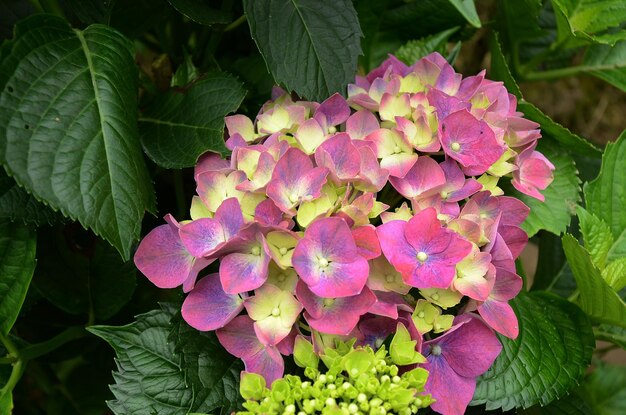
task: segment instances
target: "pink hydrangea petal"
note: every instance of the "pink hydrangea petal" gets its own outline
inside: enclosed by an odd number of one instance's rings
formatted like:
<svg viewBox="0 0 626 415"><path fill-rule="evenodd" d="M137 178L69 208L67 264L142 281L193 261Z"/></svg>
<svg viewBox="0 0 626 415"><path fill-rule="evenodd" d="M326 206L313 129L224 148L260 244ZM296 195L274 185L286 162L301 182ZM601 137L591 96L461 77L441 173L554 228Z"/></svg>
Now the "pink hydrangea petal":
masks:
<svg viewBox="0 0 626 415"><path fill-rule="evenodd" d="M478 306L478 311L487 324L497 332L511 339L516 339L519 333L519 327L517 318L512 308L507 302L489 299Z"/></svg>
<svg viewBox="0 0 626 415"><path fill-rule="evenodd" d="M236 316L243 308L243 300L237 295L230 295L225 293L222 287L218 274L210 274L199 281L194 288L185 299L182 306L182 316L189 325L201 331L210 331L215 330L224 326Z"/></svg>
<svg viewBox="0 0 626 415"><path fill-rule="evenodd" d="M304 315L311 328L320 332L330 334L347 335L355 328L361 315L365 314L367 311L376 300L375 295L366 287L357 295L346 297L329 299L325 299L315 295L304 283L300 282L296 289L296 295L307 311ZM327 300L331 300L330 304Z"/></svg>
<svg viewBox="0 0 626 415"><path fill-rule="evenodd" d="M263 225L278 226L283 222L283 211L278 208L274 202L270 199L267 199L256 205L254 219Z"/></svg>
<svg viewBox="0 0 626 415"><path fill-rule="evenodd" d="M436 108L438 119L443 120L453 113L463 110L470 110L471 104L449 95L442 91L435 89L431 89L427 94L429 103Z"/></svg>
<svg viewBox="0 0 626 415"><path fill-rule="evenodd" d="M346 122L346 133L354 140L359 140L363 139L368 135L380 128L379 122L374 114L367 110L360 110L351 115Z"/></svg>
<svg viewBox="0 0 626 415"><path fill-rule="evenodd" d="M498 196L497 199L499 208L502 213L500 224L504 225L517 226L521 225L529 214L530 208L523 203L523 202L516 198L508 196Z"/></svg>
<svg viewBox="0 0 626 415"><path fill-rule="evenodd" d="M400 154L393 154L382 159L380 163L381 168L385 169L389 171L389 175L401 178L405 176L418 159L418 155L416 154L398 153Z"/></svg>
<svg viewBox="0 0 626 415"><path fill-rule="evenodd" d="M496 270L490 263L490 257L488 253L485 259L489 268L487 272L482 276L478 275L465 276L454 280L454 288L462 294L478 301L484 301L488 298L490 293L494 286Z"/></svg>
<svg viewBox="0 0 626 415"><path fill-rule="evenodd" d="M504 148L496 139L495 135L487 123L477 119L465 109L450 114L444 118L440 126L441 130L441 142L446 154L460 163L464 168L466 174L472 176L483 174L491 165L497 161L504 152Z"/></svg>
<svg viewBox="0 0 626 415"><path fill-rule="evenodd" d="M427 356L428 362L422 366L429 371L428 379L425 385L425 391L431 394L436 401L430 405L432 409L443 415L463 415L474 394L476 383L475 379L460 376L453 371L442 356L431 356Z"/></svg>
<svg viewBox="0 0 626 415"><path fill-rule="evenodd" d="M512 256L515 258L519 257L519 256L526 246L528 242L528 234L522 229L517 226L507 226L499 225L498 231L501 236L511 252Z"/></svg>
<svg viewBox="0 0 626 415"><path fill-rule="evenodd" d="M224 159L218 154L211 152L207 152L202 155L198 160L194 169L194 178L197 179L198 175L204 172L211 171L217 171L226 170L230 168L230 164L228 160Z"/></svg>
<svg viewBox="0 0 626 415"><path fill-rule="evenodd" d="M331 262L328 267L326 273L322 274L317 283L310 285L310 289L316 294L322 297L344 297L356 295L362 290L366 283L369 272L369 265L366 259L357 254L353 262L347 263ZM305 279L301 274L303 281Z"/></svg>
<svg viewBox="0 0 626 415"><path fill-rule="evenodd" d="M348 134L344 133L339 133L328 139L318 147L315 153L315 159L319 167L324 167L328 168L332 177L338 182L344 182L355 178L360 170L361 157L358 150L352 143Z"/></svg>
<svg viewBox="0 0 626 415"><path fill-rule="evenodd" d="M350 115L350 109L346 100L340 94L336 93L324 101L320 105L315 112L314 118L319 120L322 119L324 124L328 127L338 125L344 123Z"/></svg>
<svg viewBox="0 0 626 415"><path fill-rule="evenodd" d="M211 254L226 240L222 226L217 220L210 218L202 218L191 222L182 226L179 232L181 240L188 251L194 256L200 258Z"/></svg>
<svg viewBox="0 0 626 415"><path fill-rule="evenodd" d="M409 199L417 197L422 194L445 184L446 180L444 172L438 163L428 156L423 156L418 158L410 169L406 173L403 178L391 176L389 180L393 187L401 194Z"/></svg>
<svg viewBox="0 0 626 415"><path fill-rule="evenodd" d="M409 69L406 64L401 61L395 56L390 54L386 60L378 67L369 72L366 78L369 82L371 82L378 78L382 77L387 71L387 70L391 68L391 73L402 75L405 75Z"/></svg>
<svg viewBox="0 0 626 415"><path fill-rule="evenodd" d="M521 277L514 272L511 272L501 268L496 270L496 277L494 286L490 294L490 298L499 301L507 301L515 297L520 292L523 287L523 281Z"/></svg>
<svg viewBox="0 0 626 415"><path fill-rule="evenodd" d="M418 251L423 251L429 255L445 251L450 246L452 234L448 231L444 231L438 218L435 208L427 208L414 215L408 222L404 234L407 241Z"/></svg>
<svg viewBox="0 0 626 415"><path fill-rule="evenodd" d="M397 271L401 273L403 277L407 277L411 275L415 266L417 252L408 242L404 236L404 232L408 222L397 220L393 220L377 227L377 233L382 250L385 256Z"/></svg>
<svg viewBox="0 0 626 415"><path fill-rule="evenodd" d="M250 356L242 357L246 371L259 374L265 378L267 384L270 385L274 381L283 377L284 371L284 361L277 347L275 346L265 346L256 353Z"/></svg>
<svg viewBox="0 0 626 415"><path fill-rule="evenodd" d="M397 325L396 319L380 316L364 316L358 324L358 328L364 336L363 342L376 350L380 347L390 334L395 332Z"/></svg>
<svg viewBox="0 0 626 415"><path fill-rule="evenodd" d="M182 284L188 278L196 259L187 251L178 234L178 229L169 224L165 224L155 228L143 238L134 256L134 262L138 269L154 284L160 288L173 288Z"/></svg>
<svg viewBox="0 0 626 415"><path fill-rule="evenodd" d="M352 234L356 243L358 254L368 260L376 258L382 254L375 227L371 225L366 225L353 229Z"/></svg>
<svg viewBox="0 0 626 415"><path fill-rule="evenodd" d="M264 239L261 235L256 241L249 241L245 243L246 249L242 252L237 252L229 253L221 258L219 272L221 282L225 292L232 294L236 294L252 290L260 287L267 280L269 263L271 258L269 254L269 249ZM254 246L259 249L259 254L250 253ZM259 241L261 246L259 248Z"/></svg>
<svg viewBox="0 0 626 415"><path fill-rule="evenodd" d="M249 357L255 355L264 348L257 338L253 326L253 320L246 315L241 315L236 317L225 326L217 330L216 334L221 345L232 355L239 358Z"/></svg>
<svg viewBox="0 0 626 415"><path fill-rule="evenodd" d="M358 148L361 159L360 163L359 182L359 187L366 191L377 192L383 188L389 177L389 171L380 167L376 156L373 150L366 146L361 146Z"/></svg>
<svg viewBox="0 0 626 415"><path fill-rule="evenodd" d="M254 138L254 127L252 121L247 117L243 115L237 114L235 115L228 116L224 118L224 119L229 135L239 134L247 141L252 141Z"/></svg>
<svg viewBox="0 0 626 415"><path fill-rule="evenodd" d="M467 77L462 80L458 92L454 95L463 100L469 100L476 92L480 86L484 79L486 71L482 70L480 73L475 76L471 76Z"/></svg>

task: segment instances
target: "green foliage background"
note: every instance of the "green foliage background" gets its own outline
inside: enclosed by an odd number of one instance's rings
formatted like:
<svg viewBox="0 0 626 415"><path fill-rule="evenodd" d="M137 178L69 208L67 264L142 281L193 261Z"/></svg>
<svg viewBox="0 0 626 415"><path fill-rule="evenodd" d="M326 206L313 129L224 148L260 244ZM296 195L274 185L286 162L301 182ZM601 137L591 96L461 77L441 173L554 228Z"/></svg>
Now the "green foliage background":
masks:
<svg viewBox="0 0 626 415"><path fill-rule="evenodd" d="M437 50L467 76L488 65L488 77L504 82L526 116L542 125L541 149L558 168L544 204L508 189L533 209L524 227L540 251L534 276L518 263L527 291L512 302L520 320L520 336L515 342L501 337L505 352L479 381L470 413L622 414L626 409L626 368L603 362L606 351L626 347L626 164L626 134L617 137L624 124L626 81L626 4L621 0L503 0L493 1L451 0L1 0L0 9L0 257L0 414L182 414L194 412L228 413L239 406L238 375L243 365L224 351L213 336L191 330L176 313L182 293L155 289L137 273L130 259L141 236L161 222L159 218L170 211L183 220L193 191L192 166L204 151L225 154L223 116L235 112L254 115L277 84L307 99L322 100L336 91L344 94L347 82L377 66L390 52L409 63ZM549 101L566 101L584 89L610 91L572 121L555 110ZM585 138L603 124L601 108L605 114L618 114L614 137L602 132ZM542 111L550 108L561 124Z"/></svg>

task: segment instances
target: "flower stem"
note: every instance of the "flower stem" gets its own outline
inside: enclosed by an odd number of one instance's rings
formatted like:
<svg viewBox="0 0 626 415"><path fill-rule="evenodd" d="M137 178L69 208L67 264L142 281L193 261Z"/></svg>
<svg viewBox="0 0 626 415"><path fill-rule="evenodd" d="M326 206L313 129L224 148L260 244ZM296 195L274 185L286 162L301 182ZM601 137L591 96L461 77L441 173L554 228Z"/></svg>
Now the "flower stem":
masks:
<svg viewBox="0 0 626 415"><path fill-rule="evenodd" d="M0 332L0 340L6 349L9 353L9 357L12 356L16 358L9 378L5 385L0 389L0 400L1 402L5 395L12 392L22 375L25 362L21 356L18 349L10 339L9 337L4 335Z"/></svg>

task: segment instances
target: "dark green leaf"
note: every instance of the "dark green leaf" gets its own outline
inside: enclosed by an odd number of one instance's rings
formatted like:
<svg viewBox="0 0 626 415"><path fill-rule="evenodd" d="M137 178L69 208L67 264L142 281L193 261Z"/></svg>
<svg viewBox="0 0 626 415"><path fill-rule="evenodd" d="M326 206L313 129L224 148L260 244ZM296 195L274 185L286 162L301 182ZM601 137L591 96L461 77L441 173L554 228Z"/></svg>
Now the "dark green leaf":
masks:
<svg viewBox="0 0 626 415"><path fill-rule="evenodd" d="M586 211L581 207L577 207L577 213L579 220L581 232L584 239L585 247L590 254L594 264L601 270L605 268L608 253L612 246L614 241L609 226L595 215Z"/></svg>
<svg viewBox="0 0 626 415"><path fill-rule="evenodd" d="M575 278L578 285L580 304L581 308L593 319L598 321L616 325L626 328L626 305L613 289L605 282L599 270L594 265L589 254L578 242L573 236L567 234L563 236L563 245L566 256Z"/></svg>
<svg viewBox="0 0 626 415"><path fill-rule="evenodd" d="M24 225L0 219L0 333L6 336L16 320L23 303L30 284L35 266L36 236L34 230Z"/></svg>
<svg viewBox="0 0 626 415"><path fill-rule="evenodd" d="M584 59L584 64L587 70L591 74L610 83L623 91L626 91L626 41L621 41L612 46L606 45L592 45L587 49Z"/></svg>
<svg viewBox="0 0 626 415"><path fill-rule="evenodd" d="M608 143L603 156L601 169L597 178L593 181L586 184L584 190L586 204L589 211L605 221L610 227L614 237L619 240L621 234L626 230L626 211L623 206L626 206L626 132L623 132L615 143Z"/></svg>
<svg viewBox="0 0 626 415"><path fill-rule="evenodd" d="M192 328L179 317L179 321L174 323L170 338L177 343L176 352L180 353L182 358L182 365L191 384L200 386L196 389L194 405L194 411L209 413L221 408L221 414L226 415L238 409L243 401L239 391L240 372L244 369L243 362L228 354L219 343L213 332L200 332Z"/></svg>
<svg viewBox="0 0 626 415"><path fill-rule="evenodd" d="M169 6L166 0L116 0L110 14L110 26L120 31L125 35L131 37L137 37L154 28L164 28L169 17L176 15L176 11Z"/></svg>
<svg viewBox="0 0 626 415"><path fill-rule="evenodd" d="M373 62L372 57L374 46L379 35L379 31L384 13L387 11L390 0L357 0L354 2L361 28L363 32L363 37L361 44L363 54L359 61L367 73L376 66L380 62Z"/></svg>
<svg viewBox="0 0 626 415"><path fill-rule="evenodd" d="M562 17L556 21L564 28L559 27L559 38L563 39L565 37L561 33L569 32L571 35L596 42L613 45L616 41L626 39L626 31L623 30L606 33L607 29L620 26L626 19L626 3L622 0L553 0L551 1Z"/></svg>
<svg viewBox="0 0 626 415"><path fill-rule="evenodd" d="M136 125L137 70L133 58L132 46L121 34L106 26L94 25L81 32L72 30L63 20L52 16L36 15L20 23L13 41L3 46L11 51L0 64L0 159L17 182L36 197L102 236L118 249L124 258L129 258L132 246L139 237L142 217L146 209L154 210L154 195L141 152Z"/></svg>
<svg viewBox="0 0 626 415"><path fill-rule="evenodd" d="M501 47L498 35L495 31L490 38L491 64L491 68L490 77L493 79L502 81L509 92L515 95L518 99L522 99L522 94L517 83L511 73Z"/></svg>
<svg viewBox="0 0 626 415"><path fill-rule="evenodd" d="M583 393L586 399L589 403L594 415L623 415L626 411L626 367L622 366L614 366L606 364L600 364L593 372L585 382L583 386Z"/></svg>
<svg viewBox="0 0 626 415"><path fill-rule="evenodd" d="M486 403L488 410L499 408L506 410L522 407L527 408L536 404L546 405L555 399L565 395L579 381L590 361L595 342L588 318L577 306L557 296L544 292L520 293L511 303L518 317L520 333L516 341L499 336L503 346L503 350L489 370L479 378L473 402L477 404Z"/></svg>
<svg viewBox="0 0 626 415"><path fill-rule="evenodd" d="M207 151L215 151L227 156L228 152L224 144L224 116L236 110L245 96L245 91L240 82L231 76L221 72L211 74L191 86L184 92L171 92L157 100L152 107L148 108L139 119L141 141L147 154L158 164L167 168L179 168L193 166L201 154Z"/></svg>
<svg viewBox="0 0 626 415"><path fill-rule="evenodd" d="M526 410L521 411L517 411L517 414L524 415L588 415L592 414L591 409L585 400L584 400L575 392L573 392L568 395L558 400L552 402L546 406L536 405Z"/></svg>
<svg viewBox="0 0 626 415"><path fill-rule="evenodd" d="M184 414L194 412L231 413L237 403L239 371L243 368L239 360L229 355L219 344L213 334L200 333L179 321L175 325L170 324L177 311L173 306L165 305L162 310L155 310L137 317L135 322L123 327L103 326L90 327L90 331L106 340L116 350L118 371L114 373L115 385L110 386L117 400L107 402L116 415Z"/></svg>
<svg viewBox="0 0 626 415"><path fill-rule="evenodd" d="M552 233L544 231L538 232L538 258L536 270L531 290L547 290L556 283L565 261L565 256L563 252L562 245L560 237Z"/></svg>
<svg viewBox="0 0 626 415"><path fill-rule="evenodd" d="M423 57L433 52L438 52L444 56L446 53L446 48L449 37L456 32L459 28L453 28L421 39L408 41L395 52L395 56L406 64L411 65Z"/></svg>
<svg viewBox="0 0 626 415"><path fill-rule="evenodd" d="M504 1L498 3L498 12L502 19L503 25L502 29L507 33L509 42L515 43L519 43L530 39L534 39L543 35L541 28L538 23L539 16L542 6L542 0L518 0L516 1Z"/></svg>
<svg viewBox="0 0 626 415"><path fill-rule="evenodd" d="M194 64L192 58L185 50L184 53L184 60L182 64L178 67L176 71L172 77L170 86L174 87L184 87L197 79L200 75L198 68Z"/></svg>
<svg viewBox="0 0 626 415"><path fill-rule="evenodd" d="M23 189L10 177L6 173L3 169L0 169L0 218L7 218L13 221L20 221L27 224L40 225L53 223L63 219L61 215L37 200Z"/></svg>
<svg viewBox="0 0 626 415"><path fill-rule="evenodd" d="M95 23L100 23L107 24L109 20L111 10L116 0L59 0L59 4L64 12L65 16L72 22L76 21L87 25Z"/></svg>
<svg viewBox="0 0 626 415"><path fill-rule="evenodd" d="M533 120L541 125L541 130L543 135L549 137L563 145L566 150L584 155L594 155L599 158L603 152L589 141L581 137L554 121L535 106L527 101L523 100L518 103L518 110L522 111L527 118Z"/></svg>
<svg viewBox="0 0 626 415"><path fill-rule="evenodd" d="M132 261L124 262L110 246L78 230L72 231L71 226L64 229L40 230L39 242L38 265L33 283L43 297L59 308L71 314L86 314L93 312L95 317L100 320L105 320L117 313L131 298L136 286L136 269Z"/></svg>
<svg viewBox="0 0 626 415"><path fill-rule="evenodd" d="M557 234L564 232L571 221L571 215L575 214L575 208L580 199L580 182L578 178L575 163L570 155L562 151L554 144L543 138L538 146L538 150L544 154L555 166L554 180L546 189L540 192L545 196L546 201L542 202L532 197L517 192L513 193L530 207L530 214L522 225L523 229L531 236L541 229Z"/></svg>
<svg viewBox="0 0 626 415"><path fill-rule="evenodd" d="M475 10L473 1L438 0L419 0L421 1L399 2L401 5L388 9L384 14L381 27L392 32L398 37L402 39L419 38L434 34L453 27L465 27L469 21L462 11L463 7L456 7L461 3L465 3L468 9L474 8L474 11L469 13L474 16ZM474 27L480 27L480 22L477 17L472 17L473 24L470 22Z"/></svg>
<svg viewBox="0 0 626 415"><path fill-rule="evenodd" d="M231 13L211 6L206 0L167 0L171 5L182 14L193 21L206 25L212 25L218 23L228 23L231 19Z"/></svg>
<svg viewBox="0 0 626 415"><path fill-rule="evenodd" d="M269 70L277 82L283 84L287 89L311 100L322 100L337 92L344 93L347 84L353 80L356 72L357 59L361 52L360 41L361 31L355 10L350 0L252 0L245 0L244 5L253 38L262 54Z"/></svg>

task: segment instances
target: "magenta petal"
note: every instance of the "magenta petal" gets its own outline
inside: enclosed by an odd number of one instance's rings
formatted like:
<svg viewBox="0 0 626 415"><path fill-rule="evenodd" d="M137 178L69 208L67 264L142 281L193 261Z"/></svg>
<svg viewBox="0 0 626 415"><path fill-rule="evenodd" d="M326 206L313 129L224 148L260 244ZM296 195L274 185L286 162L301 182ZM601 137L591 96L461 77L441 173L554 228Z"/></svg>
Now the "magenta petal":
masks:
<svg viewBox="0 0 626 415"><path fill-rule="evenodd" d="M361 159L358 149L353 145L349 136L345 133L339 133L328 139L318 147L315 153L315 159L318 166L325 167L329 169L333 178L338 181L345 181L354 179L359 172Z"/></svg>
<svg viewBox="0 0 626 415"><path fill-rule="evenodd" d="M220 244L225 242L224 232L220 223L214 219L210 218L201 218L184 225L179 229L180 237L186 249L194 256L200 258L212 254Z"/></svg>
<svg viewBox="0 0 626 415"><path fill-rule="evenodd" d="M478 306L478 311L487 324L496 331L509 338L516 339L519 333L519 327L517 318L512 308L507 302L489 299Z"/></svg>
<svg viewBox="0 0 626 415"><path fill-rule="evenodd" d="M513 258L517 258L521 253L526 246L528 242L528 234L522 229L517 226L504 226L500 225L498 229L498 233L500 234L507 245L510 251Z"/></svg>
<svg viewBox="0 0 626 415"><path fill-rule="evenodd" d="M431 346L435 344L439 345L446 360L452 369L459 375L472 378L479 376L489 369L502 349L502 346L494 333L479 317L474 314L466 314L456 317L455 324L465 321L458 329L450 331L438 338L424 344ZM481 353L477 353L478 349Z"/></svg>
<svg viewBox="0 0 626 415"><path fill-rule="evenodd" d="M224 326L236 316L243 308L243 300L237 295L230 295L225 293L222 287L218 274L210 274L199 281L183 302L182 309L182 316L189 325L201 331L210 331L215 330Z"/></svg>
<svg viewBox="0 0 626 415"><path fill-rule="evenodd" d="M523 281L521 277L515 273L501 268L496 268L496 277L494 286L490 294L490 298L499 301L507 301L515 297L520 292L523 287Z"/></svg>
<svg viewBox="0 0 626 415"><path fill-rule="evenodd" d="M232 355L236 357L241 358L252 356L258 353L264 347L259 341L256 336L253 325L253 320L246 315L242 315L236 317L225 326L217 330L216 334L221 345Z"/></svg>
<svg viewBox="0 0 626 415"><path fill-rule="evenodd" d="M408 242L404 236L404 233L407 223L400 220L393 220L377 227L377 233L382 250L385 256L398 272L404 277L410 276L416 264L416 258L417 252Z"/></svg>
<svg viewBox="0 0 626 415"><path fill-rule="evenodd" d="M315 112L314 117L315 119L319 120L323 119L323 123L326 127L338 125L344 123L350 115L350 109L346 100L340 94L336 93L323 102L320 105Z"/></svg>
<svg viewBox="0 0 626 415"><path fill-rule="evenodd" d="M165 224L157 227L145 236L141 242L134 256L134 262L138 269L155 285L160 288L173 288L182 284L188 277L193 267L195 259L187 250L183 244L178 234L178 229L169 224Z"/></svg>
<svg viewBox="0 0 626 415"><path fill-rule="evenodd" d="M375 227L371 225L366 225L353 229L352 234L356 243L359 255L363 256L367 260L373 259L378 257L382 254Z"/></svg>
<svg viewBox="0 0 626 415"><path fill-rule="evenodd" d="M330 334L345 335L349 334L356 326L361 315L365 314L376 300L375 295L366 287L358 294L353 296L338 298L329 298L325 299L315 295L304 283L300 282L296 289L296 295L307 311L304 315L311 328L320 332Z"/></svg>
<svg viewBox="0 0 626 415"><path fill-rule="evenodd" d="M274 381L283 377L284 371L284 361L276 346L265 346L252 356L243 357L245 368L246 371L256 373L264 377L268 386Z"/></svg>
<svg viewBox="0 0 626 415"><path fill-rule="evenodd" d="M530 212L530 208L523 203L523 202L516 198L508 196L499 196L495 198L498 200L499 208L502 212L502 215L500 223L503 225L518 226L524 221Z"/></svg>
<svg viewBox="0 0 626 415"><path fill-rule="evenodd" d="M448 365L445 359L441 356L434 356L430 355L427 362L423 367L430 372L425 387L425 391L431 394L436 401L431 405L432 409L443 415L463 415L467 406L472 399L476 385L476 379L463 377L455 373Z"/></svg>
<svg viewBox="0 0 626 415"><path fill-rule="evenodd" d="M258 288L267 280L269 263L271 258L269 254L269 249L262 235L260 247L258 241L252 241L247 244L248 246L244 252L233 252L221 258L219 273L221 281L225 291L230 294L236 294L252 290ZM258 253L250 251L256 248L258 249Z"/></svg>
<svg viewBox="0 0 626 415"><path fill-rule="evenodd" d="M403 178L392 176L388 179L393 186L399 193L408 198L414 198L430 190L443 185L446 183L444 172L438 163L428 156L421 156L417 160Z"/></svg>

